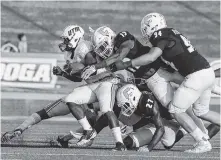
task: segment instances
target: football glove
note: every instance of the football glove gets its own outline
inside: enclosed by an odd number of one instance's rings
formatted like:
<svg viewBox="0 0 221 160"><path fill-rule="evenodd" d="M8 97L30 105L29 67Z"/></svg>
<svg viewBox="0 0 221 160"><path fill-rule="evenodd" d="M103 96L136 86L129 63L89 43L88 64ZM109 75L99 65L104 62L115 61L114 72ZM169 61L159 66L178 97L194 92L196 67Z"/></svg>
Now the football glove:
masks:
<svg viewBox="0 0 221 160"><path fill-rule="evenodd" d="M85 67L86 68L82 71L81 78L85 80L89 78L92 74L96 72L96 69L94 65L89 66Z"/></svg>
<svg viewBox="0 0 221 160"><path fill-rule="evenodd" d="M58 66L54 66L53 69L53 74L55 75L59 75L60 77L63 73L62 69Z"/></svg>

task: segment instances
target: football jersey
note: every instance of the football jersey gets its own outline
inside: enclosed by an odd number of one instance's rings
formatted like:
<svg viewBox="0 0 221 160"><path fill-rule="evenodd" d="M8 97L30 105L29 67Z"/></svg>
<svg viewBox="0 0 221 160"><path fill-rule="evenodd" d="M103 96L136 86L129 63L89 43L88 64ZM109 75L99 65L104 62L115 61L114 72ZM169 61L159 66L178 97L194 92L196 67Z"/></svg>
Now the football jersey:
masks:
<svg viewBox="0 0 221 160"><path fill-rule="evenodd" d="M149 52L150 48L149 46L145 46L140 43L136 38L127 31L123 31L123 32L118 33L116 37L115 36L114 45L114 52L116 52L116 50L120 48L121 44L129 40L130 40L134 41L134 45L132 49L129 52L126 57L130 59L134 59ZM148 72L152 70L151 75L152 75L159 69L162 62L161 63L161 59L157 59L156 61L148 65L140 67L131 67L127 69L129 71L133 73L136 78L150 78L146 76L145 75L145 74L149 74L150 73Z"/></svg>
<svg viewBox="0 0 221 160"><path fill-rule="evenodd" d="M165 28L154 32L150 39L150 41L154 47L157 47L160 41L163 40L169 41L163 51L161 58L166 64L168 64L180 73L181 75L186 76L194 72L207 68L211 67L210 66L207 60L197 52L197 50L193 47L188 39L176 30L172 28Z"/></svg>
<svg viewBox="0 0 221 160"><path fill-rule="evenodd" d="M155 103L157 103L159 107L158 108L159 111L162 118L168 119L172 119L169 112L168 111L168 110L159 103L151 92L143 91L138 105L137 109L134 113L142 117L146 117L147 119L149 116L150 120L152 116L153 118L153 108L155 107Z"/></svg>
<svg viewBox="0 0 221 160"><path fill-rule="evenodd" d="M74 51L72 52L65 52L64 57L64 58L67 64L67 60L69 63L78 62L85 64L85 58L86 54L92 51L93 51L94 47L93 49L93 45L90 41L82 40L78 43L78 44Z"/></svg>

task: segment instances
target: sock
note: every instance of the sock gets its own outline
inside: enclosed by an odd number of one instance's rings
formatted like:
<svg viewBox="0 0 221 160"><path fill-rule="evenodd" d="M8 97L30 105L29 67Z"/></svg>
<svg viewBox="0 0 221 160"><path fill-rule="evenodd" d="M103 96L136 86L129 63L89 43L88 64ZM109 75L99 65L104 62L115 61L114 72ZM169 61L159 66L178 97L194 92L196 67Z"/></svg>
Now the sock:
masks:
<svg viewBox="0 0 221 160"><path fill-rule="evenodd" d="M92 128L87 119L86 116L85 117L79 120L78 121L85 131L86 130L92 130Z"/></svg>
<svg viewBox="0 0 221 160"><path fill-rule="evenodd" d="M204 140L204 141L208 139L205 138L205 134L197 127L194 131L189 134L198 142L202 140Z"/></svg>
<svg viewBox="0 0 221 160"><path fill-rule="evenodd" d="M29 117L20 125L15 129L21 129L23 131L32 126L33 125L34 125L40 122L41 121L41 117L36 113L34 113Z"/></svg>
<svg viewBox="0 0 221 160"><path fill-rule="evenodd" d="M111 129L113 134L116 141L116 142L120 142L123 143L121 132L120 127L116 127Z"/></svg>

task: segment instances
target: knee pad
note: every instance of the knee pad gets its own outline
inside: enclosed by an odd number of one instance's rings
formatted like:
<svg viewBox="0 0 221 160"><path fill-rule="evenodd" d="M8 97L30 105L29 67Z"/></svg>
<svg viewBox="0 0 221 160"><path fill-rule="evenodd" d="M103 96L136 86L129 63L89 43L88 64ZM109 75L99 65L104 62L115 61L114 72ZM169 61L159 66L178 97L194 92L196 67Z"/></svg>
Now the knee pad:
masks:
<svg viewBox="0 0 221 160"><path fill-rule="evenodd" d="M193 107L193 112L197 117L199 117L205 114L207 114L209 112L209 107L207 108L206 107L200 107L200 106L197 106L196 108L199 108L199 109L195 109L195 107ZM200 108L201 108L201 109ZM199 109L200 109L200 110Z"/></svg>
<svg viewBox="0 0 221 160"><path fill-rule="evenodd" d="M41 117L41 121L42 120L50 118L45 109L43 109L41 110L37 112L36 113Z"/></svg>
<svg viewBox="0 0 221 160"><path fill-rule="evenodd" d="M109 111L104 114L107 118L108 120L108 122L110 129L117 127L119 127L119 122L115 114L113 113L115 112Z"/></svg>
<svg viewBox="0 0 221 160"><path fill-rule="evenodd" d="M169 105L169 109L168 107L169 111L169 113L178 113L176 114L187 112L185 111L189 108L178 108L176 105L172 104L172 101Z"/></svg>

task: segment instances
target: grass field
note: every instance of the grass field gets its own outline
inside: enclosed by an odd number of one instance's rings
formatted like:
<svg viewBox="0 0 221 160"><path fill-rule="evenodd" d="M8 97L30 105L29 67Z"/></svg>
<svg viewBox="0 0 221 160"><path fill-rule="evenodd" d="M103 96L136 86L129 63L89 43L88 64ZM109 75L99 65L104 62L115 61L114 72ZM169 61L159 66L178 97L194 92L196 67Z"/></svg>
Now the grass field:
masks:
<svg viewBox="0 0 221 160"><path fill-rule="evenodd" d="M184 153L183 151L187 149L191 148L194 143L193 139L188 135L179 142L169 151L164 150L162 145L159 143L153 151L149 153L142 153L134 151L116 152L111 151L115 144L111 133L108 128L105 128L95 140L92 146L88 148L78 148L73 146L67 149L60 148L57 146L51 146L50 141L54 139L59 135L62 135L69 132L69 130L74 130L80 126L75 122L64 122L46 121L42 123L35 126L24 132L23 136L19 138L15 139L9 144L2 144L1 153L2 159L11 159L34 160L48 159L61 160L108 160L130 160L134 159L139 160L145 159L162 160L177 160L188 159L199 160L203 159L210 160L220 159L220 136L218 135L214 137L210 140L213 147L212 151L207 153L199 154L194 154ZM15 120L17 121L2 121L2 132L10 130L17 126L22 121Z"/></svg>

